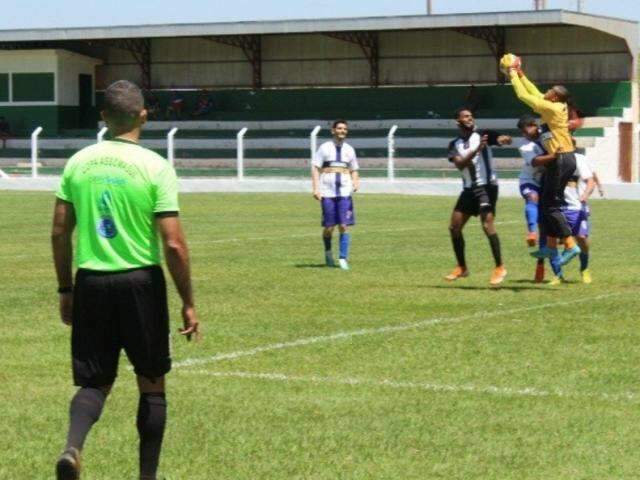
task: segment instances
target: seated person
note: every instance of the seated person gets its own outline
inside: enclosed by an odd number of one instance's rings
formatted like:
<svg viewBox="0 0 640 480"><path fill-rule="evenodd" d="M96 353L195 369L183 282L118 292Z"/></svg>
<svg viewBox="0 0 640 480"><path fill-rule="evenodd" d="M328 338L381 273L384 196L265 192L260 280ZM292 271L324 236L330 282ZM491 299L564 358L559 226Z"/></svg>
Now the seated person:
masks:
<svg viewBox="0 0 640 480"><path fill-rule="evenodd" d="M147 96L147 104L146 108L149 119L153 120L158 118L160 114L161 108L160 103L158 99L154 94L149 92Z"/></svg>
<svg viewBox="0 0 640 480"><path fill-rule="evenodd" d="M6 117L0 117L0 140L2 140L3 148L6 148L6 142L11 136L11 128L9 122L4 118Z"/></svg>
<svg viewBox="0 0 640 480"><path fill-rule="evenodd" d="M213 108L213 101L210 94L207 90L203 90L200 95L195 109L191 114L192 117L197 117L204 116L211 112Z"/></svg>
<svg viewBox="0 0 640 480"><path fill-rule="evenodd" d="M174 90L171 93L171 98L168 106L166 110L166 118L180 120L182 116L182 112L184 107L184 99L180 93Z"/></svg>

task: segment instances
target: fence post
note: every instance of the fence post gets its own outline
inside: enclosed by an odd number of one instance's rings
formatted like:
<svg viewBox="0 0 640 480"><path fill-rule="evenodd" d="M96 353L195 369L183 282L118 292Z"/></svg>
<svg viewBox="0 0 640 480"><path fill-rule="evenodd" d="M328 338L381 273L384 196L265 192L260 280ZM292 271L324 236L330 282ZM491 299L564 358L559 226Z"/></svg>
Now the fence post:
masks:
<svg viewBox="0 0 640 480"><path fill-rule="evenodd" d="M108 130L107 127L102 127L97 134L97 142L99 143L103 141L104 139L104 137Z"/></svg>
<svg viewBox="0 0 640 480"><path fill-rule="evenodd" d="M175 150L174 143L174 137L178 130L178 127L174 127L167 133L167 158L171 166L174 167L175 162L174 151Z"/></svg>
<svg viewBox="0 0 640 480"><path fill-rule="evenodd" d="M322 127L318 125L313 129L310 135L310 168L313 169L313 163L314 159L317 149L317 138L318 134Z"/></svg>
<svg viewBox="0 0 640 480"><path fill-rule="evenodd" d="M247 127L243 127L237 134L237 179L241 182L244 178L244 137L248 129Z"/></svg>
<svg viewBox="0 0 640 480"><path fill-rule="evenodd" d="M32 178L38 178L38 137L43 130L43 129L40 125L32 132L31 137L31 174Z"/></svg>
<svg viewBox="0 0 640 480"><path fill-rule="evenodd" d="M398 128L398 125L393 125L389 131L387 138L388 148L388 155L387 176L389 181L394 181L395 177L394 157L395 153L395 133Z"/></svg>

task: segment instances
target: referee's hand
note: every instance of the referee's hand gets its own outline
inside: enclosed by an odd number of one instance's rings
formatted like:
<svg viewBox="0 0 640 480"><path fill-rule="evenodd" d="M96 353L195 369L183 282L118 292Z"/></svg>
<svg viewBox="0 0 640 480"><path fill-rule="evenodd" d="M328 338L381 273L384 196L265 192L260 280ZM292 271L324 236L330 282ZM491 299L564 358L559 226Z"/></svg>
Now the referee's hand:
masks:
<svg viewBox="0 0 640 480"><path fill-rule="evenodd" d="M61 319L63 323L69 326L72 324L73 295L73 293L69 292L59 294L59 308Z"/></svg>
<svg viewBox="0 0 640 480"><path fill-rule="evenodd" d="M194 307L185 305L182 308L182 313L184 328L179 329L179 333L184 336L186 336L187 341L191 341L192 335L197 342L200 338L199 323Z"/></svg>

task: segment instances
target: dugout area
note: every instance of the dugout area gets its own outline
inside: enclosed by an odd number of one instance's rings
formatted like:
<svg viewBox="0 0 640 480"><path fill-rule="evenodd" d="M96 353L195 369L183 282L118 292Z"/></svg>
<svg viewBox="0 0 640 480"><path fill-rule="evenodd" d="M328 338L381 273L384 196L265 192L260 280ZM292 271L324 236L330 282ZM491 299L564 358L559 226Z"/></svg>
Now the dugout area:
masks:
<svg viewBox="0 0 640 480"><path fill-rule="evenodd" d="M396 148L401 169L448 169L443 152L456 127L449 121L452 110L465 103L473 107L485 128L515 129L515 119L525 111L497 69L497 59L509 50L522 56L528 76L542 86L557 83L567 84L588 119L578 135L579 146L602 162L604 181L638 181L637 119L638 115L637 62L638 26L635 22L557 10L544 11L450 15L141 26L0 31L0 114L10 120L17 137L0 154L3 164L28 155L25 139L36 126L44 126L41 156L43 163L64 158L95 139L102 88L121 77L138 82L167 106L172 89L181 92L187 113L194 109L201 89L210 90L214 109L193 123L153 122L149 126L148 145L164 154L164 134L175 123L181 128L176 156L179 168L208 168L215 172L231 166L237 129L248 125L247 156L256 168L305 172L308 155L308 133L316 124L324 127L321 135L328 136L327 122L340 116L360 122L352 131L353 142L371 173L383 166L387 152L385 138L390 126L401 121ZM14 76L23 73L6 58L29 58L47 51L93 61L92 96L89 109L80 107L57 89L53 100L21 100L13 94ZM501 150L503 169L518 166L515 148ZM55 77L55 81L69 89L77 81ZM31 75L48 73L43 61L41 71L30 71Z"/></svg>

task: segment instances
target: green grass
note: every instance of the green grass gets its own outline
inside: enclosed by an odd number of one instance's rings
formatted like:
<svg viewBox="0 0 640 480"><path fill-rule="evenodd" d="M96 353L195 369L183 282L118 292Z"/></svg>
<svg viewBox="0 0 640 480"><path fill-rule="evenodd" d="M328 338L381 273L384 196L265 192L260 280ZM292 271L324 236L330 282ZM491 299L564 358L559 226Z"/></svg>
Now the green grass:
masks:
<svg viewBox="0 0 640 480"><path fill-rule="evenodd" d="M169 415L160 475L170 480L257 479L634 479L640 470L636 445L640 442L640 391L637 378L640 353L637 238L637 202L594 201L593 285L578 284L577 264L566 269L572 283L556 288L531 283L534 265L525 250L521 200L504 198L499 204L500 233L509 276L503 288L489 289L490 250L475 219L465 229L471 278L450 285L440 279L454 265L446 228L453 198L358 195L356 202L358 225L353 229L352 272L323 268L318 206L309 195L191 194L182 196L183 220L191 246L197 304L206 335L198 345L173 338L174 361L245 351L266 345L365 329L374 331L175 369L169 376ZM70 377L68 329L59 322L48 240L52 194L0 192L3 210L0 282L0 386L0 479L49 479L66 435L68 401L74 392ZM84 453L86 480L136 479L137 437L134 418L138 399L133 377L123 357L120 375L102 418L89 437ZM177 330L179 305L171 287L172 328ZM402 327L395 330L374 330L387 326ZM253 374L282 374L260 378Z"/></svg>

